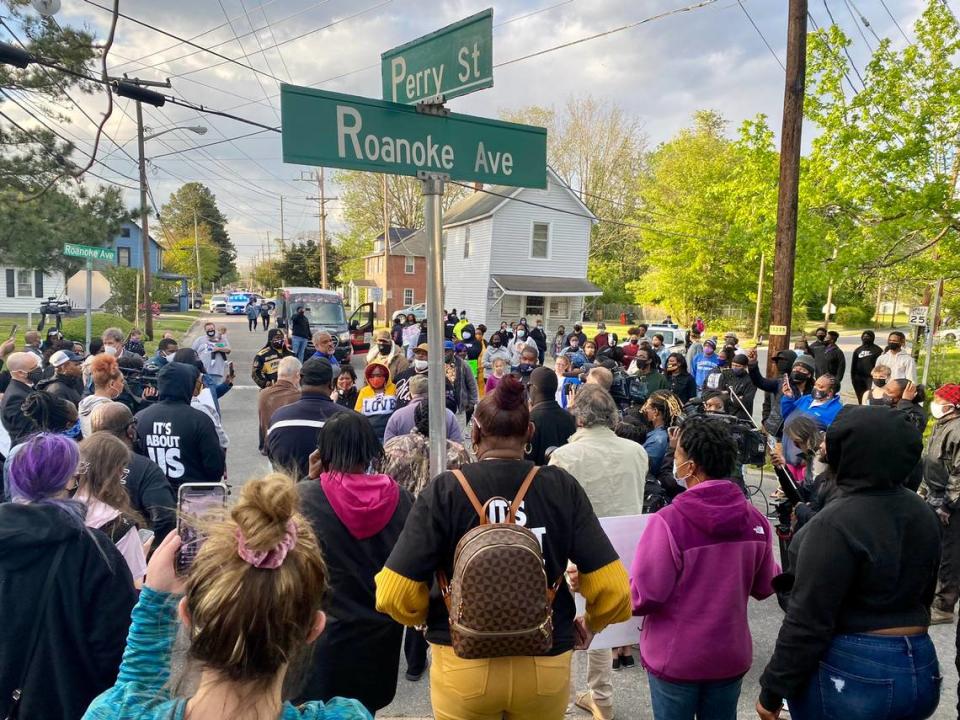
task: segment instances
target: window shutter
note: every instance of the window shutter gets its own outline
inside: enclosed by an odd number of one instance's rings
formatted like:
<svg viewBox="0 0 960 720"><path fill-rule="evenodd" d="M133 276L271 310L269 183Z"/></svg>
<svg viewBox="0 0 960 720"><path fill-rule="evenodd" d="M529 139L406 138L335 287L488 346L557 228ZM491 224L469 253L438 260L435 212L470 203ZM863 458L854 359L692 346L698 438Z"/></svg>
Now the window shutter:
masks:
<svg viewBox="0 0 960 720"><path fill-rule="evenodd" d="M43 281L44 275L42 271L35 271L34 282L35 297L39 298L43 298L44 294Z"/></svg>
<svg viewBox="0 0 960 720"><path fill-rule="evenodd" d="M15 297L16 293L16 283L15 270L8 268L6 271L6 297Z"/></svg>

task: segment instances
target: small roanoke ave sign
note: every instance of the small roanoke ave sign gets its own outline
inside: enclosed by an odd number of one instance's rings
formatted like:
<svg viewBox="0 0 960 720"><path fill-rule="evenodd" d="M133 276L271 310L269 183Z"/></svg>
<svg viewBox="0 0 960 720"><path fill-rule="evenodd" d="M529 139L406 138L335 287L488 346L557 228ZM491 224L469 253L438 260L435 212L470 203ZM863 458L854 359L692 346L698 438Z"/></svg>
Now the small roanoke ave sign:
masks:
<svg viewBox="0 0 960 720"><path fill-rule="evenodd" d="M421 171L447 174L454 180L500 184L517 187L546 188L546 132L543 128L460 114L435 115L423 113L408 105L284 84L281 89L283 162L414 176Z"/></svg>
<svg viewBox="0 0 960 720"><path fill-rule="evenodd" d="M393 102L411 104L441 96L448 99L491 87L493 83L492 36L492 8L479 13L385 52L381 56L383 99Z"/></svg>
<svg viewBox="0 0 960 720"><path fill-rule="evenodd" d="M108 248L82 245L70 243L65 243L63 254L66 256L80 258L91 260L104 260L112 262L116 262L116 251L112 248Z"/></svg>

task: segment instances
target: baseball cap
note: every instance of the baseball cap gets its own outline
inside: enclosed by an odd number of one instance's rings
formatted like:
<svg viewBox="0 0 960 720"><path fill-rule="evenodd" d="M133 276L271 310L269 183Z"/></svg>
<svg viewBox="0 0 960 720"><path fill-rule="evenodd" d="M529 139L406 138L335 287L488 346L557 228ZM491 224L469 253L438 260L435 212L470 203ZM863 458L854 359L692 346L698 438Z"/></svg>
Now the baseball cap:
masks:
<svg viewBox="0 0 960 720"><path fill-rule="evenodd" d="M385 340L391 340L391 335L389 331L385 329L382 329L375 331L373 337L374 341Z"/></svg>
<svg viewBox="0 0 960 720"><path fill-rule="evenodd" d="M301 385L316 386L329 386L333 380L333 370L332 365L328 359L322 357L320 358L312 358L306 361L302 366L300 371L301 381Z"/></svg>
<svg viewBox="0 0 960 720"><path fill-rule="evenodd" d="M60 334L59 330L55 327L49 329L47 335L50 336L56 336Z"/></svg>
<svg viewBox="0 0 960 720"><path fill-rule="evenodd" d="M53 367L58 368L67 363L68 362L73 362L78 363L82 362L82 357L74 352L67 350L60 350L51 355L49 362Z"/></svg>
<svg viewBox="0 0 960 720"><path fill-rule="evenodd" d="M954 405L960 405L960 384L944 384L935 391L934 396Z"/></svg>
<svg viewBox="0 0 960 720"><path fill-rule="evenodd" d="M444 343L444 349L447 350L454 350L455 348L454 343L450 340L446 340Z"/></svg>

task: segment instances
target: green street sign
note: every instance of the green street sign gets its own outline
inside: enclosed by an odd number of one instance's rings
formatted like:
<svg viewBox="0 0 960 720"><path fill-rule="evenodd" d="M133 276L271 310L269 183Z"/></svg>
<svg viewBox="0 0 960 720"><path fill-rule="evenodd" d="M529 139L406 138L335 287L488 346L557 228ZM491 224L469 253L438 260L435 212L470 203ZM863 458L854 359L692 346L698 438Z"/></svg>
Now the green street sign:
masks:
<svg viewBox="0 0 960 720"><path fill-rule="evenodd" d="M383 99L394 102L412 104L441 95L448 99L493 86L492 34L492 9L487 9L470 17L383 53L381 59Z"/></svg>
<svg viewBox="0 0 960 720"><path fill-rule="evenodd" d="M519 187L546 188L546 129L454 113L444 116L420 113L414 107L379 100L283 84L281 96L283 162L404 175L415 175L420 171L446 173L454 180L493 183Z"/></svg>
<svg viewBox="0 0 960 720"><path fill-rule="evenodd" d="M109 248L89 246L70 243L65 243L63 254L68 257L74 257L95 260L104 260L112 262L116 262L116 253L113 248Z"/></svg>

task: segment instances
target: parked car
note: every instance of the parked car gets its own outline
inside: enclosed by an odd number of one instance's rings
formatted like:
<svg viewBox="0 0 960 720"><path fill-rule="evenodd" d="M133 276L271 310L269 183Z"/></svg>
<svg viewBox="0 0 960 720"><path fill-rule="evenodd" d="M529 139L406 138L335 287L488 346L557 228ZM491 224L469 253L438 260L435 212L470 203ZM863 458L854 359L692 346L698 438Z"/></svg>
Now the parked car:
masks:
<svg viewBox="0 0 960 720"><path fill-rule="evenodd" d="M226 306L225 313L232 315L240 315L244 314L245 308L250 300L250 295L246 293L232 293L226 299Z"/></svg>
<svg viewBox="0 0 960 720"><path fill-rule="evenodd" d="M226 312L226 307L227 297L224 295L213 295L210 300L209 309L210 313Z"/></svg>
<svg viewBox="0 0 960 720"><path fill-rule="evenodd" d="M398 317L404 318L409 314L413 314L418 323L426 318L426 303L419 303L397 310L392 316L391 320L395 319Z"/></svg>
<svg viewBox="0 0 960 720"><path fill-rule="evenodd" d="M342 297L333 291L307 287L289 287L280 289L277 299L276 321L278 327L288 328L298 307L304 308L312 332L323 330L331 333L335 344L335 355L339 362L349 362L353 352L366 354L369 349L372 338L375 316L372 303L367 303L359 306L348 319L344 307ZM306 357L310 357L315 350L311 340L307 344Z"/></svg>
<svg viewBox="0 0 960 720"><path fill-rule="evenodd" d="M203 307L203 297L202 293L197 291L193 291L190 295L191 298L190 303L190 307L194 309L199 309Z"/></svg>
<svg viewBox="0 0 960 720"><path fill-rule="evenodd" d="M939 339L949 342L957 342L960 337L960 327L953 327L941 329L937 335Z"/></svg>
<svg viewBox="0 0 960 720"><path fill-rule="evenodd" d="M646 337L651 338L656 334L663 335L664 347L671 347L684 344L684 331L675 326L656 324L648 326Z"/></svg>

